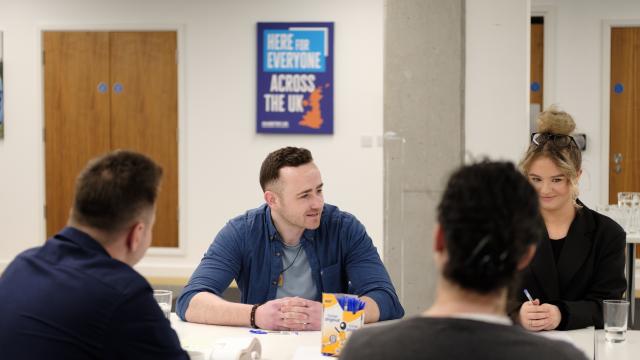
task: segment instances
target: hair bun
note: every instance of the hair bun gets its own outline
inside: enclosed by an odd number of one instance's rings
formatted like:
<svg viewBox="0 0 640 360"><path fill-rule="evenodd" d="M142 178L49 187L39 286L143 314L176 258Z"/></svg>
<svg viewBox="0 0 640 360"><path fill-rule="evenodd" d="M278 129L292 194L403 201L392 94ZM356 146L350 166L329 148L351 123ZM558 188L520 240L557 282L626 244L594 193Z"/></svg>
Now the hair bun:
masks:
<svg viewBox="0 0 640 360"><path fill-rule="evenodd" d="M551 107L538 115L537 122L537 131L543 133L547 133L563 135L570 135L575 129L576 125L571 115L566 112L561 110L553 104Z"/></svg>

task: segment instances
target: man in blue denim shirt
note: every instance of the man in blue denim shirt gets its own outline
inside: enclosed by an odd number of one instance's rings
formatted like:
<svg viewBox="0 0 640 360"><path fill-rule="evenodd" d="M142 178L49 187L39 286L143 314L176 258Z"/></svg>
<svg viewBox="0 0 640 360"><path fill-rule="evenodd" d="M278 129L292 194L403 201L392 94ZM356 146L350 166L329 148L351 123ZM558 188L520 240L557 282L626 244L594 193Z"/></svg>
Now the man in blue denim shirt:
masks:
<svg viewBox="0 0 640 360"><path fill-rule="evenodd" d="M388 275L373 244L364 227L354 216L324 202L322 191L323 184L320 173L309 151L301 148L287 147L271 152L263 162L260 173L260 183L264 192L265 204L231 220L217 235L177 302L177 313L185 321L223 325L250 326L266 329L287 330L320 330L322 305L319 301L323 292L357 294L365 303L365 322L402 318L404 312ZM241 292L241 303L232 303L221 298L222 294L234 278Z"/></svg>

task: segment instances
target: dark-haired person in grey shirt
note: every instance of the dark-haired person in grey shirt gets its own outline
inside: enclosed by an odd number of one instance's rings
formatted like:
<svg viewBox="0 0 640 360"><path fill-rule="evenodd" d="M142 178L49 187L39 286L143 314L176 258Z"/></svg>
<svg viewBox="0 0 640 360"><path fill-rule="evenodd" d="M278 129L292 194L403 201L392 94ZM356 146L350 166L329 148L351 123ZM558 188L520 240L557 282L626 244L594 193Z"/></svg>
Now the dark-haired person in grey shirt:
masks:
<svg viewBox="0 0 640 360"><path fill-rule="evenodd" d="M556 341L529 333L519 326L513 324L506 314L507 290L517 272L529 263L542 236L538 200L535 190L510 162L484 162L463 167L451 176L438 209L438 223L434 241L437 268L440 274L434 304L420 316L388 325L366 328L354 332L340 356L340 360L363 359L490 359L495 360L506 359L535 360L586 359L585 354L567 342Z"/></svg>

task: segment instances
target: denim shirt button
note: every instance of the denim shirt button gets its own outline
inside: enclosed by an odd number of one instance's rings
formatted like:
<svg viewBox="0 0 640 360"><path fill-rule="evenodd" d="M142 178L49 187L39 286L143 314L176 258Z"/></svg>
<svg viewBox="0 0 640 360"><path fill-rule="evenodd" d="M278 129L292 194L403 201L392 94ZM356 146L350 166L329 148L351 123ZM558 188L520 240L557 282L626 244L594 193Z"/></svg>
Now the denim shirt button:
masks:
<svg viewBox="0 0 640 360"><path fill-rule="evenodd" d="M281 253L280 252L276 252L275 254L277 257L281 256Z"/></svg>
<svg viewBox="0 0 640 360"><path fill-rule="evenodd" d="M272 285L275 285L273 286L277 285L277 281L273 280L275 281L272 281Z"/></svg>

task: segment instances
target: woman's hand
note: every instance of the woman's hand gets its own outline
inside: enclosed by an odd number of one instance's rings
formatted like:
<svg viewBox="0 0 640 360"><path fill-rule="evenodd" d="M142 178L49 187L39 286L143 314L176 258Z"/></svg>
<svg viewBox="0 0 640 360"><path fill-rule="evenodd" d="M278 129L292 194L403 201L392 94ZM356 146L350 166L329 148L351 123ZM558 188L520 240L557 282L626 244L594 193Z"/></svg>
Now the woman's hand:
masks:
<svg viewBox="0 0 640 360"><path fill-rule="evenodd" d="M526 329L531 331L552 330L556 329L560 323L561 319L561 312L557 306L550 304L540 304L539 298L532 301L528 301L523 304L520 309L520 324Z"/></svg>

